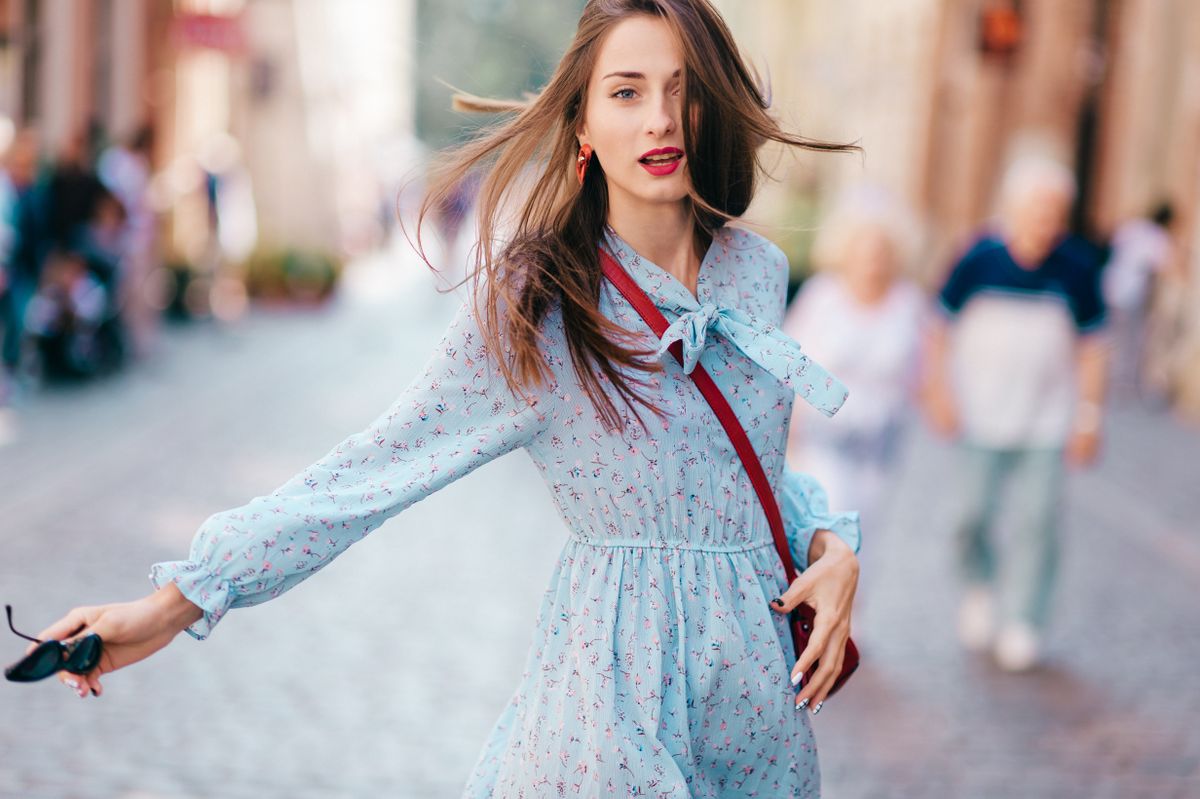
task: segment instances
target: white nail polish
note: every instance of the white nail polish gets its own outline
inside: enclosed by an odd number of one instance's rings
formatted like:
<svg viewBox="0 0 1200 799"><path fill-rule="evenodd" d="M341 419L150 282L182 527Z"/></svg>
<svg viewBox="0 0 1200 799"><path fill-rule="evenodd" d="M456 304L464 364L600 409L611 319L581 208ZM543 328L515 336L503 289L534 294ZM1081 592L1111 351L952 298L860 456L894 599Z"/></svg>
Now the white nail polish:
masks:
<svg viewBox="0 0 1200 799"><path fill-rule="evenodd" d="M803 673L801 672L794 675L791 679L791 684L794 686L798 686L801 682L803 678Z"/></svg>
<svg viewBox="0 0 1200 799"><path fill-rule="evenodd" d="M67 679L63 682L74 690L79 691L79 683L72 679Z"/></svg>

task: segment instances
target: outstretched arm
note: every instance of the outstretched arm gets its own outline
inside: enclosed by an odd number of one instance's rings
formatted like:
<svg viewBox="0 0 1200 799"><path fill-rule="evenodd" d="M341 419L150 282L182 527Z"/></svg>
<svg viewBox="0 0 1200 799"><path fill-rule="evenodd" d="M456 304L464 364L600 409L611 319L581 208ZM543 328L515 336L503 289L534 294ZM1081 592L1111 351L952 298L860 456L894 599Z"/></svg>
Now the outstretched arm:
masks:
<svg viewBox="0 0 1200 799"><path fill-rule="evenodd" d="M154 564L150 577L157 588L173 581L186 598L204 610L204 617L186 629L195 638L204 639L229 608L254 605L275 598L330 563L336 556L397 513L493 459L530 442L544 421L535 398L528 402L512 395L485 346L473 312L464 304L422 373L383 414L362 431L345 439L324 456L272 492L207 518L195 536L188 560Z"/></svg>
<svg viewBox="0 0 1200 799"><path fill-rule="evenodd" d="M167 645L183 629L197 639L205 639L229 608L256 604L278 596L330 563L337 555L397 513L498 456L530 443L543 428L546 420L538 395L525 399L513 396L484 344L473 312L464 304L421 373L388 409L360 432L348 438L272 492L208 517L194 537L188 559L154 564L150 575L156 591L136 601L75 608L41 632L39 639L71 640L95 632L104 641L100 665L86 676L60 672L58 678L85 697L89 691L100 695L99 676L145 658Z"/></svg>

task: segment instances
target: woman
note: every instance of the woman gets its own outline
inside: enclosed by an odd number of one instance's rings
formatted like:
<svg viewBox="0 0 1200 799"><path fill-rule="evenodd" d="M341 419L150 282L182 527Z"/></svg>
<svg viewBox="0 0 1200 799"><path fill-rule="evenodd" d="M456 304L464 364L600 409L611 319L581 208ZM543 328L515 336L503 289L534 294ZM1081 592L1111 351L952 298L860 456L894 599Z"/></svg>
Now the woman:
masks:
<svg viewBox="0 0 1200 799"><path fill-rule="evenodd" d="M484 161L493 162L480 193L477 302L465 303L424 372L379 419L272 493L206 520L186 561L155 564L151 577L159 590L136 602L76 609L39 636L102 635L105 658L78 688L100 692L100 676L157 652L181 630L204 639L229 607L251 605L280 595L388 518L496 456L525 447L543 475L571 532L543 600L525 675L488 740L467 785L466 796L632 795L661 796L814 796L820 782L807 710L817 712L840 668L857 578L857 528L851 518L817 514L792 519L790 534L804 574L788 587L763 512L730 444L713 433L712 413L676 361L651 357L660 345L622 296L600 278L600 247L606 247L674 324L690 358L699 357L731 400L774 482L779 483L794 391L832 412L845 396L838 387L792 385L783 360L805 357L773 327L781 321L787 273L782 253L763 239L723 224L744 212L753 194L757 149L766 139L832 150L785 134L769 118L723 22L706 0L595 0L586 6L574 41L546 89L511 119L456 154L426 202L427 211ZM785 614L803 600L818 612L810 644L794 666ZM753 317L736 341L717 332L728 307ZM493 249L502 208L515 208L504 247ZM538 170L525 198L512 194L530 163ZM738 348L773 351L770 373ZM819 658L820 669L796 691L791 680Z"/></svg>
<svg viewBox="0 0 1200 799"><path fill-rule="evenodd" d="M814 245L813 259L821 271L807 280L785 316L782 330L804 344L806 351L855 387L856 398L831 424L816 418L801 405L795 409L789 436L788 463L820 476L832 505L857 509L862 518L877 522L899 454L903 430L916 399L918 357L922 322L928 302L919 288L902 274L914 248L915 221L898 200L878 186L861 185L843 195L821 227Z"/></svg>

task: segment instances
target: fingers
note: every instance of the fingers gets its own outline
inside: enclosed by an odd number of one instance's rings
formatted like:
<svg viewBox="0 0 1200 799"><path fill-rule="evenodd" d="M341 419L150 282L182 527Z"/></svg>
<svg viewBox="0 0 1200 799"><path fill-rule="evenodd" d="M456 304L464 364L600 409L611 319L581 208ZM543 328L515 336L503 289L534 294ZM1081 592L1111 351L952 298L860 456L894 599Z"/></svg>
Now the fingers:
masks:
<svg viewBox="0 0 1200 799"><path fill-rule="evenodd" d="M62 641L79 633L87 626L91 608L78 607L72 610L66 615L34 636L41 640L52 639ZM32 651L38 644L31 644L27 647L26 654Z"/></svg>
<svg viewBox="0 0 1200 799"><path fill-rule="evenodd" d="M104 692L99 679L100 673L98 668L83 676L92 695L98 697Z"/></svg>
<svg viewBox="0 0 1200 799"><path fill-rule="evenodd" d="M832 642L820 655L818 668L796 699L797 708L802 709L810 705L814 714L819 712L821 706L828 697L841 671L844 659L844 640Z"/></svg>
<svg viewBox="0 0 1200 799"><path fill-rule="evenodd" d="M92 688L89 682L84 676L71 673L62 670L58 675L59 681L81 698L85 698L92 693Z"/></svg>
<svg viewBox="0 0 1200 799"><path fill-rule="evenodd" d="M792 670L791 674L794 682L798 675L803 675L809 672L814 662L822 658L822 669L825 666L823 655L828 646L832 631L829 623L823 621L823 616L818 615L814 621L813 630L808 642ZM817 669L819 674L821 669Z"/></svg>
<svg viewBox="0 0 1200 799"><path fill-rule="evenodd" d="M803 687L797 698L797 706L807 705L806 699L810 701L819 694L822 700L832 685L829 674L833 658L824 654L830 648L835 626L829 619L829 614L818 614L814 617L813 629L808 642L792 670L790 676L793 685L799 685L816 661L820 658L820 666ZM813 572L806 572L798 576L781 596L769 604L778 613L789 613L808 599L811 592L812 580L806 578ZM835 665L840 671L841 652L838 651ZM834 670L833 679L840 673Z"/></svg>
<svg viewBox="0 0 1200 799"><path fill-rule="evenodd" d="M81 698L85 698L89 695L98 697L104 692L100 681L102 670L98 664L93 670L85 674L79 674L63 670L57 673L58 680L76 693Z"/></svg>
<svg viewBox="0 0 1200 799"><path fill-rule="evenodd" d="M846 642L850 634L848 617L834 623L831 613L817 613L813 620L813 628L808 641L791 671L791 683L802 687L796 698L797 709L803 709L811 705L814 713L819 712L820 706L828 696L841 672ZM780 612L788 612L804 600L808 591L807 584L801 578L797 578L781 598L782 602L772 602L771 607ZM817 667L810 676L804 678L813 668L816 663Z"/></svg>
<svg viewBox="0 0 1200 799"><path fill-rule="evenodd" d="M99 696L104 692L94 671L91 675L77 675L65 671L60 673L60 681L82 699L90 696Z"/></svg>
<svg viewBox="0 0 1200 799"><path fill-rule="evenodd" d="M808 599L811 590L812 582L809 576L812 573L807 571L800 574L781 595L770 603L771 608L776 612L787 613Z"/></svg>
<svg viewBox="0 0 1200 799"><path fill-rule="evenodd" d="M88 607L78 607L73 609L60 619L38 633L36 637L41 640L56 640L65 643L90 632L90 624L96 615L95 609ZM99 678L102 670L98 667L85 675L76 674L62 670L57 675L59 681L82 698L101 695L103 691ZM31 643L25 653L31 652L38 645Z"/></svg>

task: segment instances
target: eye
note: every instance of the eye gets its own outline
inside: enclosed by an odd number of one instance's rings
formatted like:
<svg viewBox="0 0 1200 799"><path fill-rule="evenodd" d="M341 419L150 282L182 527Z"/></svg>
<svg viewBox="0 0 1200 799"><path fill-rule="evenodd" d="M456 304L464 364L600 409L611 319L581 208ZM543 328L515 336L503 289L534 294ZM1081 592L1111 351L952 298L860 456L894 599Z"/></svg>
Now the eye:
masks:
<svg viewBox="0 0 1200 799"><path fill-rule="evenodd" d="M636 93L634 89L630 88L622 88L613 93L611 96L618 99L632 99L634 94Z"/></svg>

